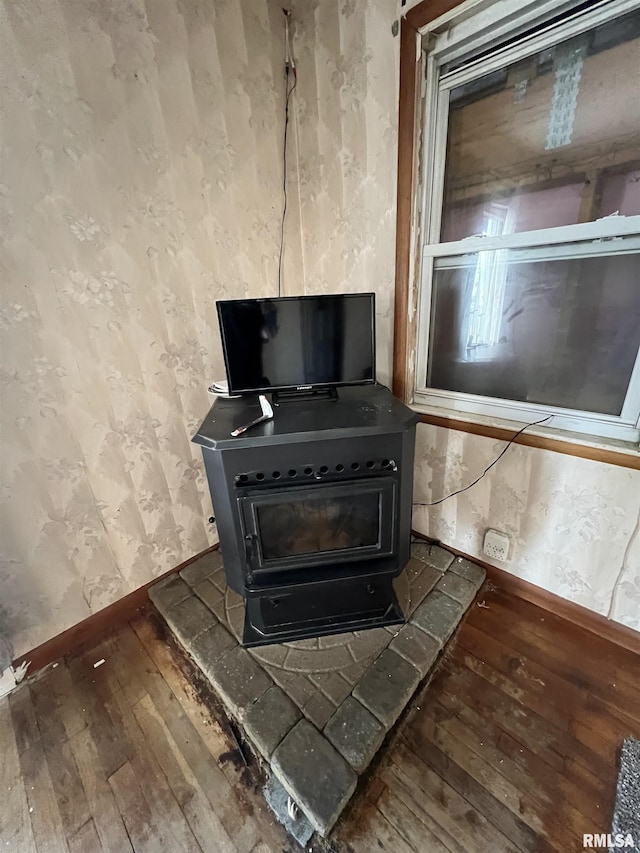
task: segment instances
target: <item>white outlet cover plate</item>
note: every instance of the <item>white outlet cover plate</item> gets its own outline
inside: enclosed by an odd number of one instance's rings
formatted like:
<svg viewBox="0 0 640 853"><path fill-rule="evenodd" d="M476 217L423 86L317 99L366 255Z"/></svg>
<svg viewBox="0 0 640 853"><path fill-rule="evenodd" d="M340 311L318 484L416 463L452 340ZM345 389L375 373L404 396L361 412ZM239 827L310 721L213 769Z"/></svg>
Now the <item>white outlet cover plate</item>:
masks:
<svg viewBox="0 0 640 853"><path fill-rule="evenodd" d="M504 533L494 529L488 529L485 534L483 545L483 553L493 559L504 562L508 560L510 543L510 537Z"/></svg>

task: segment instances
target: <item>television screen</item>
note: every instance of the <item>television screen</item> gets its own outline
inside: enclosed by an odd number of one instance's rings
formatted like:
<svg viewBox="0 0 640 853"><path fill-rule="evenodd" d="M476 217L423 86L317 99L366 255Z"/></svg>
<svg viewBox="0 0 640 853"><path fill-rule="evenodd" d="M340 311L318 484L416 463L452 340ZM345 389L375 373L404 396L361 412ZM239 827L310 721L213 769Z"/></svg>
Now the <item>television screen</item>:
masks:
<svg viewBox="0 0 640 853"><path fill-rule="evenodd" d="M217 307L230 394L236 394L311 387L371 383L375 381L375 350L374 345L375 297L374 293L291 297L263 299L217 301Z"/></svg>

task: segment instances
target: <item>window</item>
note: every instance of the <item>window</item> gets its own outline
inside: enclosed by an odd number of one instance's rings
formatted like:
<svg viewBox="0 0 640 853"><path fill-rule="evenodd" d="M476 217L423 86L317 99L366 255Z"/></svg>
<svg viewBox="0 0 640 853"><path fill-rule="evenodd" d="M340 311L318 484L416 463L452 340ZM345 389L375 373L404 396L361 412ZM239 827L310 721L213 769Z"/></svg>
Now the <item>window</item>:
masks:
<svg viewBox="0 0 640 853"><path fill-rule="evenodd" d="M423 108L420 281L413 400L416 406L442 414L530 422L552 414L551 427L621 441L638 441L640 420L640 95L637 84L640 67L640 11L637 3L615 0L587 3L500 3L466 2L423 37L425 81Z"/></svg>

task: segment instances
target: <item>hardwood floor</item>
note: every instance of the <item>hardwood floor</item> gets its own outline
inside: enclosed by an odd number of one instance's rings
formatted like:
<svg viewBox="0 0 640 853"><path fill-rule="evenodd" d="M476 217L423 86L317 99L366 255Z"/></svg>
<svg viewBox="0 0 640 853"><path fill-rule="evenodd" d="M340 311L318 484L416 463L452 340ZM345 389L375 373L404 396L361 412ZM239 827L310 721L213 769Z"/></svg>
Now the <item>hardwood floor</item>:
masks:
<svg viewBox="0 0 640 853"><path fill-rule="evenodd" d="M398 849L418 851L583 851L583 833L610 832L621 743L626 736L640 737L640 658L526 602L494 590L471 611L432 680L414 703L364 795L338 830L339 838L355 849L374 849L376 838L394 832L405 844Z"/></svg>
<svg viewBox="0 0 640 853"><path fill-rule="evenodd" d="M431 681L418 697L328 842L316 842L313 850L357 851L498 853L504 851L582 850L582 833L609 831L614 798L619 748L625 735L640 737L640 658L522 601L496 591L486 594L484 607L474 607ZM113 633L0 701L0 848L12 851L172 853L176 851L291 851L299 849L274 820L261 795L261 775L254 759L239 744L218 708L202 701L190 665L160 636L155 615L148 613L114 629Z"/></svg>
<svg viewBox="0 0 640 853"><path fill-rule="evenodd" d="M275 822L257 788L260 778L257 766L245 766L230 735L202 703L169 646L156 636L155 617L148 615L126 624L95 646L64 662L40 679L16 691L0 705L0 752L9 758L0 771L3 792L10 788L10 802L0 802L0 849L23 851L91 851L166 853L177 851L277 851L293 849L283 829Z"/></svg>

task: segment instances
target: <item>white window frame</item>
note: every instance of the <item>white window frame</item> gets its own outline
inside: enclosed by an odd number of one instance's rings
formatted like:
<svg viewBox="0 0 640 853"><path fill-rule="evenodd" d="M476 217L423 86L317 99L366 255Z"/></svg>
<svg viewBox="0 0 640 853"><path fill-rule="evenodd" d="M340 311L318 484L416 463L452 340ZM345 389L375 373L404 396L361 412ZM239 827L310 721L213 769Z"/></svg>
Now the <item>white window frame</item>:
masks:
<svg viewBox="0 0 640 853"><path fill-rule="evenodd" d="M420 265L415 274L419 289L413 399L414 408L428 413L487 422L532 422L552 414L551 424L538 432L560 431L590 436L593 440L636 443L640 440L640 348L637 355L621 414L616 416L427 388L426 383L434 265L463 266L472 263L479 250L505 250L511 260L532 260L539 257L559 259L640 252L640 216L611 216L592 222L496 237L471 237L455 242L439 243L444 193L444 178L450 89L556 44L559 39L575 36L640 6L639 0L601 0L584 13L572 10L578 2L527 2L471 0L422 29L424 88L422 94L423 125L421 134L422 186L418 198L418 233L424 235L421 250L415 252ZM530 28L533 23L539 24L536 33L440 76L440 67L480 47ZM544 27L544 22L560 12L566 13L562 22Z"/></svg>

